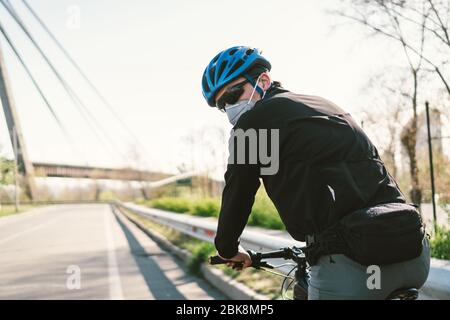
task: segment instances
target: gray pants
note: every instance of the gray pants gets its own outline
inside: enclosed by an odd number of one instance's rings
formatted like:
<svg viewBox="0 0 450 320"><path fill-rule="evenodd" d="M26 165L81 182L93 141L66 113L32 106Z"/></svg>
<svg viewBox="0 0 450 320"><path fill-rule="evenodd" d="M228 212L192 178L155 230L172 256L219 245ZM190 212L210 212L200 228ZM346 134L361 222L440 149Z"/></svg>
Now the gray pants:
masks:
<svg viewBox="0 0 450 320"><path fill-rule="evenodd" d="M311 277L308 292L309 300L354 299L372 299L381 300L386 299L389 294L398 289L405 288L418 288L422 287L428 277L430 266L430 252L428 240L425 238L423 245L423 250L421 255L414 259L403 262L379 267L378 288L374 288L374 271L356 262L341 254L323 256L319 260L317 264L311 267L310 273Z"/></svg>

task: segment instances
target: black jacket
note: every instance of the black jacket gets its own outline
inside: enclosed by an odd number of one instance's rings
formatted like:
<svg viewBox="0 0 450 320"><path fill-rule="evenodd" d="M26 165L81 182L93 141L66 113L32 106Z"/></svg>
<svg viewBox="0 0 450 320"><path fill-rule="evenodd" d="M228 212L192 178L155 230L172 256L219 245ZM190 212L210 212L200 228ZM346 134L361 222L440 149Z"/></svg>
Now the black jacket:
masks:
<svg viewBox="0 0 450 320"><path fill-rule="evenodd" d="M275 175L260 175L260 164L228 164L225 176L225 182L215 244L220 255L228 259L236 254L240 236L247 222L261 178L267 191L290 235L296 240L305 241L305 236L319 233L328 226L354 210L388 202L406 202L396 183L387 171L375 147L349 114L331 102L319 97L292 93L274 84L266 94L265 98L257 102L253 108L241 116L234 129L279 129L279 169Z"/></svg>

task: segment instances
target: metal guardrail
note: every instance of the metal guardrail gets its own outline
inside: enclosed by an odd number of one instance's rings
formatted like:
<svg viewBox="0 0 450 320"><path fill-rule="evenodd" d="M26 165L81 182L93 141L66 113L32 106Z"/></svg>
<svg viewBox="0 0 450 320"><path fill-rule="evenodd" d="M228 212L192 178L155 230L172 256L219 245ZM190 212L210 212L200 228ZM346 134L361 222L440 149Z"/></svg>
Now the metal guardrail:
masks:
<svg viewBox="0 0 450 320"><path fill-rule="evenodd" d="M122 207L142 216L191 236L207 242L214 243L214 238L216 234L217 222L202 218L181 214L177 214L154 208L147 208L130 203L124 203L116 200L113 204ZM304 243L298 241L286 239L274 236L262 234L254 231L245 230L240 238L242 244L250 249L257 250L272 250L282 248L280 247L299 246L304 245Z"/></svg>
<svg viewBox="0 0 450 320"><path fill-rule="evenodd" d="M114 201L115 205L131 211L145 218L174 229L185 234L210 243L214 243L214 239L216 234L217 225L217 221L213 221L208 219L182 214L173 213L158 209L144 207L131 203L125 203L118 201ZM300 246L304 246L305 243L280 237L265 234L245 229L240 238L240 243L247 249L251 249L257 251L277 250L283 247ZM285 274L293 268L288 266L284 266L277 269ZM273 262L275 265L287 262L282 259L274 259Z"/></svg>

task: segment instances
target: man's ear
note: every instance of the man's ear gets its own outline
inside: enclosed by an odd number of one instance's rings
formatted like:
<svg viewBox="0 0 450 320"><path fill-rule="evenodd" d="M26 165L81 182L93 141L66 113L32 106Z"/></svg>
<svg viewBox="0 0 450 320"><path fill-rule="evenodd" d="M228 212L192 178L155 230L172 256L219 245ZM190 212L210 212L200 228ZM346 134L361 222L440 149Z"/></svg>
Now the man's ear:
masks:
<svg viewBox="0 0 450 320"><path fill-rule="evenodd" d="M266 72L264 72L261 76L260 80L261 86L264 91L268 89L270 87L271 81L270 75Z"/></svg>

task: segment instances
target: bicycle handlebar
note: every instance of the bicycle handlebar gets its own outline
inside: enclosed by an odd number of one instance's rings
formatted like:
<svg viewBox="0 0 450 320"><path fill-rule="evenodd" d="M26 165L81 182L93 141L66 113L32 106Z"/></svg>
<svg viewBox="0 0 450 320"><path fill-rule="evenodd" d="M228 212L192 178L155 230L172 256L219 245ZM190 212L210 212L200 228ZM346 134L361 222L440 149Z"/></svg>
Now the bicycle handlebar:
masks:
<svg viewBox="0 0 450 320"><path fill-rule="evenodd" d="M232 267L237 268L242 268L243 266L243 262L238 262L228 259L224 259L217 255L209 257L209 264L213 265L226 264L231 262L234 266ZM252 263L251 267L258 269L258 268L263 267L273 269L274 267L268 263L263 261L259 261L258 259L255 259L255 253L249 250L247 251L251 257Z"/></svg>
<svg viewBox="0 0 450 320"><path fill-rule="evenodd" d="M252 261L252 267L258 269L262 267L273 269L274 266L262 260L265 259L282 258L286 260L290 259L295 260L303 255L303 252L301 248L293 247L291 248L283 248L279 250L272 251L266 252L256 252L251 250L247 250L248 255L249 254ZM235 268L242 268L244 262L236 262L229 259L224 259L217 255L209 257L209 264L213 265L226 264L232 262Z"/></svg>
<svg viewBox="0 0 450 320"><path fill-rule="evenodd" d="M214 265L225 264L231 261L232 260L227 260L220 257L221 256L215 255L217 256L213 256L209 257L209 263L210 265Z"/></svg>

